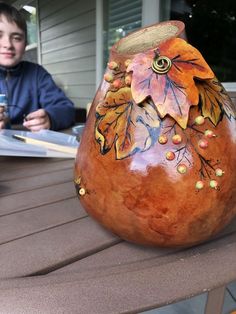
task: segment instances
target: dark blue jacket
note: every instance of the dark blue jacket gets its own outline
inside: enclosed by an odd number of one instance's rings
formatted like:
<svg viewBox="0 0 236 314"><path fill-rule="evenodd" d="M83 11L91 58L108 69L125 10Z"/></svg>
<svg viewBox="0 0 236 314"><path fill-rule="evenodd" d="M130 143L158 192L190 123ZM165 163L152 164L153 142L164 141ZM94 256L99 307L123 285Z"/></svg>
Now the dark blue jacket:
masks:
<svg viewBox="0 0 236 314"><path fill-rule="evenodd" d="M70 127L74 123L75 111L73 103L66 97L64 93L54 82L50 74L41 66L37 64L25 61L23 61L15 67L10 69L0 67L0 94L6 94L8 101L8 108L11 124L22 124L23 122L24 115L42 108L47 112L50 118L52 131Z"/></svg>

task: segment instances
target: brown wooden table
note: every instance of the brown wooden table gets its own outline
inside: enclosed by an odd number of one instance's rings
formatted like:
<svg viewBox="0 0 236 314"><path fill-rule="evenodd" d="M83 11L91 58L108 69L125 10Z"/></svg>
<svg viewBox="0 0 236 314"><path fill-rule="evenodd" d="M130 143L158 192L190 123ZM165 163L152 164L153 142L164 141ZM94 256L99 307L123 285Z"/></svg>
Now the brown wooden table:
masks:
<svg viewBox="0 0 236 314"><path fill-rule="evenodd" d="M205 313L220 313L225 285L230 282L236 280L236 220L214 239L204 244L188 249L171 249L149 248L128 243L107 231L88 216L81 206L77 198L73 182L73 171L74 159L65 159L0 157L0 307L0 314L29 313L57 314L64 313L103 313L137 313L206 292L210 291Z"/></svg>

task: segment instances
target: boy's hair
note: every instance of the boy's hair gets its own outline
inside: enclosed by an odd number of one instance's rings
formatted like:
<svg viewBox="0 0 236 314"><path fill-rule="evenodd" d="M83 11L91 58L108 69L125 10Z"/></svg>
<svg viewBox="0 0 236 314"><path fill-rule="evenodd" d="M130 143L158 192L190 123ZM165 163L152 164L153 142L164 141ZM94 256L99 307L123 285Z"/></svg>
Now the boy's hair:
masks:
<svg viewBox="0 0 236 314"><path fill-rule="evenodd" d="M3 14L9 22L15 22L16 25L23 31L25 35L25 40L27 45L27 26L26 21L19 11L14 7L4 2L1 2L0 0L0 18Z"/></svg>

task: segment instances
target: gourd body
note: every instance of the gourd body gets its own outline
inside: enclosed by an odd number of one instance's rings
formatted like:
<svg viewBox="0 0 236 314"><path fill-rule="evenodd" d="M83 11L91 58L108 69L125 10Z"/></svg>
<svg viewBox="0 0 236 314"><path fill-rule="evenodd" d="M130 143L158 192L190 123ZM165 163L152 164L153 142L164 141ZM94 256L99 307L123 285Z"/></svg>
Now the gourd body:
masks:
<svg viewBox="0 0 236 314"><path fill-rule="evenodd" d="M203 79L195 81L199 94L196 102L192 101L188 109L187 118L174 112L170 101L173 97L173 106L176 106L176 99L172 96L183 97L173 91L176 85L166 95L168 112L164 113L151 89L150 95L138 102L139 94L135 88L135 74L142 59L148 70L148 58L141 56L145 49L140 52L136 63L136 53L120 52L117 44L111 51L108 73L114 77L110 81L108 74L101 84L93 101L79 147L75 165L75 183L81 203L89 214L105 227L125 240L141 244L169 247L190 246L200 243L214 236L230 222L236 214L236 177L235 173L236 157L236 131L235 108L221 85L210 71L205 74L206 85L202 85ZM221 100L223 105L212 107L215 111L213 116L204 95L210 85L212 99L218 99L217 93L225 95ZM152 70L159 83L163 80L170 80L175 58L168 57L172 63L172 67L167 74L158 74ZM182 42L173 41L173 49ZM169 84L163 83L165 93ZM189 100L194 97L186 95ZM131 82L127 78L131 74ZM144 86L142 92L149 87ZM150 84L155 84L150 78ZM215 85L220 86L216 91Z"/></svg>

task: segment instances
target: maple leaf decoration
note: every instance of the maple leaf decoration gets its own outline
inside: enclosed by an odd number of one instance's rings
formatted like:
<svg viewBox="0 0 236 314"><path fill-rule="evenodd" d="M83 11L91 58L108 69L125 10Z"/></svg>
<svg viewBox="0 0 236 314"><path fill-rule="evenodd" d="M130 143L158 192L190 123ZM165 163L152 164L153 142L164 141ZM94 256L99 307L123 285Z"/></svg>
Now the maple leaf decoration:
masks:
<svg viewBox="0 0 236 314"><path fill-rule="evenodd" d="M231 120L232 116L236 120L236 109L234 104L226 92L222 84L218 81L215 76L213 79L200 82L197 83L198 89L199 89L200 99L201 100L200 105L202 114L205 118L209 118L215 126L216 126L221 119L224 113L225 113L227 117Z"/></svg>
<svg viewBox="0 0 236 314"><path fill-rule="evenodd" d="M96 119L95 136L100 145L101 154L105 154L112 148L113 144L115 148L116 159L122 159L139 152L147 151L157 140L160 130L160 120L156 109L152 102L144 102L141 107L133 103L132 100L130 88L125 87L116 92L108 91L104 101L97 106L96 111L97 121Z"/></svg>
<svg viewBox="0 0 236 314"><path fill-rule="evenodd" d="M173 38L160 44L158 49L153 49L143 53L137 54L127 68L127 72L133 71L131 86L132 97L137 104L141 103L150 96L154 103L162 119L167 114L174 118L182 128L186 128L188 119L190 105L197 105L199 101L199 93L194 78L202 79L210 79L214 77L214 74L198 50L189 44L185 40L178 38ZM166 71L159 70L159 68L168 66Z"/></svg>

